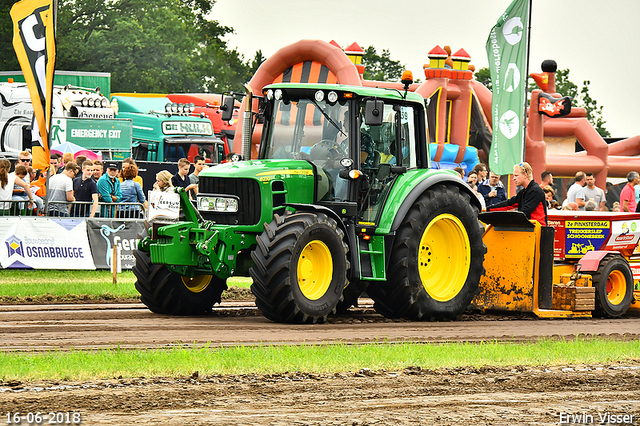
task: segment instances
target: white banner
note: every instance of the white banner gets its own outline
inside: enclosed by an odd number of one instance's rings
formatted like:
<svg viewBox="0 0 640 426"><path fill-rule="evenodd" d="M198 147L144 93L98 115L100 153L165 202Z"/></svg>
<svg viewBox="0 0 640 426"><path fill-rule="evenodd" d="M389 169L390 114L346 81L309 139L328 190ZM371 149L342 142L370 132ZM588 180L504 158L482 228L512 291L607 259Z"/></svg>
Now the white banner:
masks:
<svg viewBox="0 0 640 426"><path fill-rule="evenodd" d="M180 195L174 192L149 191L148 196L149 205L148 214L148 220L151 221L157 219L176 221L178 220L180 211Z"/></svg>
<svg viewBox="0 0 640 426"><path fill-rule="evenodd" d="M53 219L34 217L30 218L9 217L0 219L0 237L4 243L0 245L0 267L4 268L43 269L96 269L87 236L86 222L82 219Z"/></svg>

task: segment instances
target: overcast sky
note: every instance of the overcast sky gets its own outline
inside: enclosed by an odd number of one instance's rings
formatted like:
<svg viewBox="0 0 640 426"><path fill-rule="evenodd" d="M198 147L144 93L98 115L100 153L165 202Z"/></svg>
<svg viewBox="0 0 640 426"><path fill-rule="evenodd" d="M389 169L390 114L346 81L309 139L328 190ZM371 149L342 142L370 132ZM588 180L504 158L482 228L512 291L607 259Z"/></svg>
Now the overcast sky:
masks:
<svg viewBox="0 0 640 426"><path fill-rule="evenodd" d="M424 79L422 65L428 62L427 53L436 45L450 45L454 52L463 47L470 55L472 64L479 68L488 66L485 44L490 30L509 4L510 0L479 1L475 0L442 1L410 0L395 2L384 0L275 0L267 1L245 0L218 0L213 9L212 18L235 29L235 34L226 37L230 47L237 48L248 60L260 49L267 58L280 48L302 39L334 40L344 48L355 41L364 48L373 44L379 53L388 48L393 60L398 60L414 73L414 77ZM604 109L605 126L614 137L628 137L640 134L640 0L533 0L530 61L529 72L541 72L540 65L544 59L555 59L560 69L569 68L571 80L581 88L583 80L590 80L590 94Z"/></svg>

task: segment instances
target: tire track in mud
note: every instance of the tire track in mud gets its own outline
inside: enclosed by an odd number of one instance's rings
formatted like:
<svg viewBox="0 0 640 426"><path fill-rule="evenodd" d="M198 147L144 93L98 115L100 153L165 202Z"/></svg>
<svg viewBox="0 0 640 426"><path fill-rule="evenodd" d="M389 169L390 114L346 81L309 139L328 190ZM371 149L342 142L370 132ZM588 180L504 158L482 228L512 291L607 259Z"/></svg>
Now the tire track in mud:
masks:
<svg viewBox="0 0 640 426"><path fill-rule="evenodd" d="M546 337L572 339L579 335L594 335L618 339L640 339L639 319L635 317L616 319L566 319L544 320L525 315L495 315L465 314L461 321L431 322L413 322L383 318L373 310L370 302L365 299L359 308L353 309L348 313L331 317L327 324L305 325L278 324L265 319L253 304L246 302L224 302L207 316L185 317L154 314L139 304L0 305L0 349L4 351L92 349L99 348L156 348L212 344L218 346L265 344L297 344L389 342L504 341L531 341Z"/></svg>

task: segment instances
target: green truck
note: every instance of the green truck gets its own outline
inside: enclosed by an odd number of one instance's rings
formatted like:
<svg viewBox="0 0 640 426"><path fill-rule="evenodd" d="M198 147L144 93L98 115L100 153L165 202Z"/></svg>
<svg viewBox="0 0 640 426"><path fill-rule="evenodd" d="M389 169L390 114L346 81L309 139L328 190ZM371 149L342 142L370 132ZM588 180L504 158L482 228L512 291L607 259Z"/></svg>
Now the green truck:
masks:
<svg viewBox="0 0 640 426"><path fill-rule="evenodd" d="M281 83L264 87L256 119L264 124L258 159L223 164L201 172L198 197L195 204L180 190L180 219L173 223L153 221L135 253L136 286L143 302L155 313L193 315L209 312L220 299L228 277L250 275L257 306L269 320L287 323L325 323L329 314L348 310L364 290L374 301L376 310L387 317L420 320L457 319L478 292L485 251L478 215L480 205L474 193L453 171L430 169L424 98L407 91L337 85Z"/></svg>
<svg viewBox="0 0 640 426"><path fill-rule="evenodd" d="M131 120L132 127L131 155L136 161L145 162L176 162L181 158L188 158L191 162L196 155L204 156L206 162L216 164L225 158L224 141L214 134L214 130L210 119L201 114L194 114L195 104L180 104L173 102L163 94L114 93L111 98L111 102L117 110L115 118Z"/></svg>

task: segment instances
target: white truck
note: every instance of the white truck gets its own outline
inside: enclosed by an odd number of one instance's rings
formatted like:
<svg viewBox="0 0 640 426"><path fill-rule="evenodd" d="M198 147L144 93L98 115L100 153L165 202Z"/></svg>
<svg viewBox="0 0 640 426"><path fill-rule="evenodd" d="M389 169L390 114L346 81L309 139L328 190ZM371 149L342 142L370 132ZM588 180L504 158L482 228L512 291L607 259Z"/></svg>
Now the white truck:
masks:
<svg viewBox="0 0 640 426"><path fill-rule="evenodd" d="M31 147L31 125L33 114L33 109L27 83L14 82L12 78L6 78L6 81L0 82L0 157L9 158L17 158L19 152ZM63 131L67 126L67 120L72 119L113 120L115 115L108 97L101 93L99 88L89 90L68 85L62 86L55 84L53 92L51 142L52 147L69 140L70 132ZM129 139L125 145L130 145L130 132Z"/></svg>

